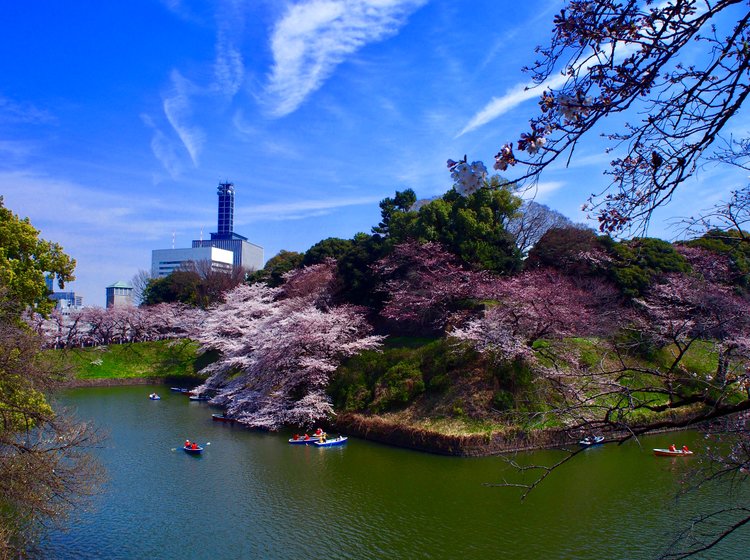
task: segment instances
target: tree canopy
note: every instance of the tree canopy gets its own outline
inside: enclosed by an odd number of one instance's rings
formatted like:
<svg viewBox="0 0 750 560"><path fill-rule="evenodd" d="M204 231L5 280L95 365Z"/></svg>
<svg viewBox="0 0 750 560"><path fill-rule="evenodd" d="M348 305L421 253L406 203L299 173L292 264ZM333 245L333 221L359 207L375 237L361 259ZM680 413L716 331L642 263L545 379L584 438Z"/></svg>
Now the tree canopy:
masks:
<svg viewBox="0 0 750 560"><path fill-rule="evenodd" d="M64 287L65 282L74 280L75 261L65 254L59 244L39 238L39 231L33 227L28 219L21 219L3 205L2 197L0 197L0 286L4 291L4 299L15 303L17 313L29 306L43 313L49 312L55 305L47 296L49 291L46 286L45 277L50 276L56 278L60 288Z"/></svg>

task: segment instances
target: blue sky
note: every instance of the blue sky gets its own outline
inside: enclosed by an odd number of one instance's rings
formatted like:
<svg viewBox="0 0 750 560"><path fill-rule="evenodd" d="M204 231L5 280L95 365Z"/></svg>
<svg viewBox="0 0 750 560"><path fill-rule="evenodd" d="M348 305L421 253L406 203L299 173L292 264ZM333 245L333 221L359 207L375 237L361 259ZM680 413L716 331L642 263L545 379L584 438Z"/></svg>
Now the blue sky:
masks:
<svg viewBox="0 0 750 560"><path fill-rule="evenodd" d="M464 156L491 164L500 145L517 137L536 110L536 95L522 92L528 78L520 69L533 61L535 46L545 42L562 2L530 0L519 2L434 0L156 1L6 2L0 24L0 191L8 208L32 221L46 239L59 242L77 261L76 280L70 285L90 305L104 305L104 287L119 280L129 281L140 269L150 269L151 249L190 246L190 241L216 230L217 182L228 179L236 184L235 230L265 248L266 260L282 249L303 251L319 240L331 236L347 238L378 223L378 201L408 186L421 198L441 194L452 186L444 161ZM604 145L594 141L578 148L578 157L568 169L551 170L543 179L535 198L579 222L585 219L579 208L589 194L606 187ZM707 168L681 192L669 209L655 220L652 235L671 237L663 222L670 215L686 215L719 199L737 185Z"/></svg>

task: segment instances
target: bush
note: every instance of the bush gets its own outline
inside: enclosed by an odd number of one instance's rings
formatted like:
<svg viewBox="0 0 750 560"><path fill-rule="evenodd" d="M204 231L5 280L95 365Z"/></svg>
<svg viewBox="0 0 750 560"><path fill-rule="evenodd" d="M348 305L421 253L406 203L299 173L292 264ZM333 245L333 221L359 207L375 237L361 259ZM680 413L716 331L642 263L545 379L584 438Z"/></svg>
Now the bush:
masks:
<svg viewBox="0 0 750 560"><path fill-rule="evenodd" d="M405 405L425 391L425 386L418 363L402 362L388 369L375 388L375 397L371 407L376 412L392 409Z"/></svg>
<svg viewBox="0 0 750 560"><path fill-rule="evenodd" d="M498 390L493 394L492 401L492 407L499 411L505 411L510 410L514 407L515 401L513 394L508 391L504 390Z"/></svg>

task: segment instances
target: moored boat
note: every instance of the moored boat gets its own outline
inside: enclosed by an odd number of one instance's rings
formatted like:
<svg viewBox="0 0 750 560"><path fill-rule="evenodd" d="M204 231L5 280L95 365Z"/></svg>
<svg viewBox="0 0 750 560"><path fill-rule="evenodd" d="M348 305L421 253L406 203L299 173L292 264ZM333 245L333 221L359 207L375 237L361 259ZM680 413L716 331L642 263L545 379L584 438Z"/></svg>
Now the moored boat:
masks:
<svg viewBox="0 0 750 560"><path fill-rule="evenodd" d="M666 449L656 448L652 450L656 456L668 456L672 457L679 456L686 456L693 455L693 451L687 450L678 449L674 450Z"/></svg>
<svg viewBox="0 0 750 560"><path fill-rule="evenodd" d="M324 441L317 441L313 443L319 447L326 447L339 446L344 444L348 441L348 437L344 436L340 436L332 439L327 439Z"/></svg>
<svg viewBox="0 0 750 560"><path fill-rule="evenodd" d="M580 446L591 446L595 445L600 444L604 441L604 436L588 436L579 441Z"/></svg>
<svg viewBox="0 0 750 560"><path fill-rule="evenodd" d="M194 401L208 401L209 397L208 396L200 395L191 395L190 397L189 395L189 400Z"/></svg>
<svg viewBox="0 0 750 560"><path fill-rule="evenodd" d="M228 423L235 423L236 419L225 416L227 415L221 414L212 414L212 420L214 421Z"/></svg>
<svg viewBox="0 0 750 560"><path fill-rule="evenodd" d="M152 393L149 395L149 399L152 400L161 400L161 398L158 394L154 393Z"/></svg>

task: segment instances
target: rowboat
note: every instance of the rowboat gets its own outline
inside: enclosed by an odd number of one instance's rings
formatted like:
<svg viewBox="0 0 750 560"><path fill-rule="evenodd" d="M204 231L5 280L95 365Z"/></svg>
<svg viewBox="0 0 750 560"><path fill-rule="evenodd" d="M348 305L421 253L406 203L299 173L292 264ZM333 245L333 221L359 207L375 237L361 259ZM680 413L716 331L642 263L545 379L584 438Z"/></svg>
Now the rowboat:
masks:
<svg viewBox="0 0 750 560"><path fill-rule="evenodd" d="M149 399L152 400L159 400L162 398L158 395L159 394L153 393L149 395Z"/></svg>
<svg viewBox="0 0 750 560"><path fill-rule="evenodd" d="M296 438L298 439L291 438L287 441L291 444L302 445L306 445L315 443L320 440L319 436L311 436L306 439L304 437Z"/></svg>
<svg viewBox="0 0 750 560"><path fill-rule="evenodd" d="M236 419L228 417L223 414L212 414L212 419L213 421L229 423L235 423Z"/></svg>
<svg viewBox="0 0 750 560"><path fill-rule="evenodd" d="M668 456L672 457L679 456L686 456L693 455L693 451L685 451L678 449L673 451L669 449L662 449L656 448L652 450L656 456Z"/></svg>
<svg viewBox="0 0 750 560"><path fill-rule="evenodd" d="M346 443L349 437L344 436L340 436L336 438L323 441L317 441L313 443L319 447L325 447L340 446Z"/></svg>
<svg viewBox="0 0 750 560"><path fill-rule="evenodd" d="M603 442L604 438L603 436L588 436L578 442L582 446L591 446L599 444Z"/></svg>
<svg viewBox="0 0 750 560"><path fill-rule="evenodd" d="M187 453L193 455L197 455L202 453L204 448L199 446L195 449L189 447L183 446L183 450Z"/></svg>
<svg viewBox="0 0 750 560"><path fill-rule="evenodd" d="M206 401L210 400L208 396L198 395L191 395L190 397L189 395L189 400L194 401Z"/></svg>
<svg viewBox="0 0 750 560"><path fill-rule="evenodd" d="M170 390L174 392L184 393L188 390L183 388L177 387L171 387Z"/></svg>

